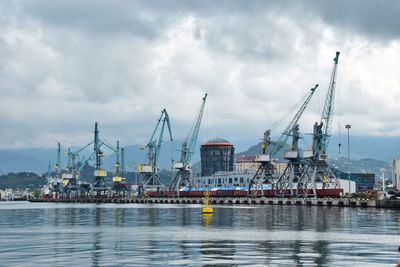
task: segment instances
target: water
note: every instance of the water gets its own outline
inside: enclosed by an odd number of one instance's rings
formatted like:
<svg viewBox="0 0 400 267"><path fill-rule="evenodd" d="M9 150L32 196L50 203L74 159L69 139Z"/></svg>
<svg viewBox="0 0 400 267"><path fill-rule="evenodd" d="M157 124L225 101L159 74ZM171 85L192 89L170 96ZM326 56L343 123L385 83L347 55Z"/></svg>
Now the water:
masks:
<svg viewBox="0 0 400 267"><path fill-rule="evenodd" d="M207 217L201 215L201 205L141 204L66 204L15 202L2 202L0 206L0 266L147 266L151 265L192 266L218 265L227 266L369 266L395 266L400 257L397 249L400 244L400 212L395 210L325 207L267 206L214 206L214 215Z"/></svg>

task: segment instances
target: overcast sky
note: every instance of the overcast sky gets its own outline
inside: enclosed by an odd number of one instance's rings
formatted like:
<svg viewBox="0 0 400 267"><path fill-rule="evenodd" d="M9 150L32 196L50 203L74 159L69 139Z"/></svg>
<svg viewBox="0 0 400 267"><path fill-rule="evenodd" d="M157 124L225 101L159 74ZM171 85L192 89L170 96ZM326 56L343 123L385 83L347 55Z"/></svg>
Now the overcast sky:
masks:
<svg viewBox="0 0 400 267"><path fill-rule="evenodd" d="M209 94L201 131L200 141L217 136L236 142L261 139L264 131L285 114L316 82L321 85L301 121L301 132L311 132L313 122L320 117L336 50L340 52L333 132L338 132L338 125L352 124L352 134L362 135L400 136L400 1L394 1L180 1L84 1L80 0L52 1L10 1L2 0L0 6L0 148L54 147L57 140L66 145L81 146L91 141L94 122L99 122L102 136L111 142L119 139L123 145L147 143L162 108L168 109L175 139L185 138L199 108L204 92ZM283 130L278 128L275 134Z"/></svg>

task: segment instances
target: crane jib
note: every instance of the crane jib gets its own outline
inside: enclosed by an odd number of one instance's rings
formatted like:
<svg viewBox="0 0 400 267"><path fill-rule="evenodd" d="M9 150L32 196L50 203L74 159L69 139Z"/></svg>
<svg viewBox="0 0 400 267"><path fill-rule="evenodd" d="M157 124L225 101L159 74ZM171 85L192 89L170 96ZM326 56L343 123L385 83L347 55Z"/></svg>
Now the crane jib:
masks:
<svg viewBox="0 0 400 267"><path fill-rule="evenodd" d="M279 138L270 151L270 156L273 156L279 152L285 145L290 134L293 129L293 128L298 122L311 99L314 93L319 85L317 84L316 83L315 87L311 88L309 93L306 95L306 99L297 112L293 118Z"/></svg>

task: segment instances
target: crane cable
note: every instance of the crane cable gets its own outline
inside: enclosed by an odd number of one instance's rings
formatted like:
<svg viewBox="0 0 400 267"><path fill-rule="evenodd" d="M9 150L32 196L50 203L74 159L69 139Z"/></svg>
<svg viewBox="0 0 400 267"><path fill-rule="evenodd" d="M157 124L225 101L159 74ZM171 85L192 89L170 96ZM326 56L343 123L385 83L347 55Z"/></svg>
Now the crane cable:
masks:
<svg viewBox="0 0 400 267"><path fill-rule="evenodd" d="M304 103L308 96L309 95L305 95L296 103L291 107L288 112L287 112L280 118L275 122L272 125L269 129L272 130L276 128L282 124L286 118L287 118L291 115Z"/></svg>

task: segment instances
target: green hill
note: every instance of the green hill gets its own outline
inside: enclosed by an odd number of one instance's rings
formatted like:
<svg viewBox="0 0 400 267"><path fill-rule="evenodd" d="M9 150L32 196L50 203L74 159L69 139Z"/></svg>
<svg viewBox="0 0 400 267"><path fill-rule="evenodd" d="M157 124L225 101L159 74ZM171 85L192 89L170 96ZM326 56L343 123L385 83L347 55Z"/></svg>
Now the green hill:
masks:
<svg viewBox="0 0 400 267"><path fill-rule="evenodd" d="M11 188L13 189L20 188L24 189L25 188L36 188L41 187L46 184L44 183L46 182L45 178L38 175L34 173L28 172L21 172L17 173L11 173L4 175L0 176L0 189L7 189Z"/></svg>

